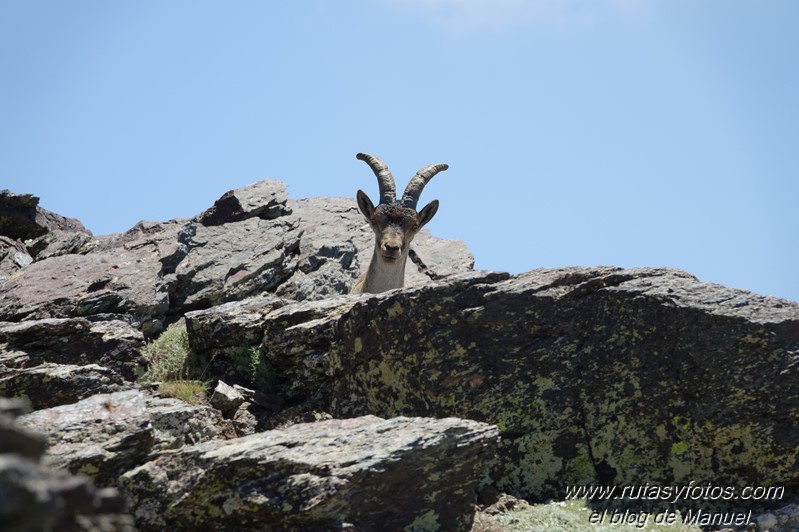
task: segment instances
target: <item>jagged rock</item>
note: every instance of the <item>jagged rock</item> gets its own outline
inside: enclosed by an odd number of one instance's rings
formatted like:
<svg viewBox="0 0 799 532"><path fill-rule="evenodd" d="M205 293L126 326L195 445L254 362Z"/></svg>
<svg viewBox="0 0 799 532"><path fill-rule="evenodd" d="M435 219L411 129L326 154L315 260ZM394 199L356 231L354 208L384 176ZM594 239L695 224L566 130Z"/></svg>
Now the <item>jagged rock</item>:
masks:
<svg viewBox="0 0 799 532"><path fill-rule="evenodd" d="M175 254L165 260L165 264L175 264L174 270L165 276L172 308L184 311L205 307L236 299L241 299L273 290L294 273L300 237L297 218L290 215L271 220L265 220L257 217L217 226L205 226L198 222L189 223L178 235L179 246Z"/></svg>
<svg viewBox="0 0 799 532"><path fill-rule="evenodd" d="M176 399L149 397L141 390L128 390L107 394L98 394L72 404L37 411L19 418L18 423L23 427L46 434L50 443L45 463L92 477L99 486L114 486L119 475L145 462L158 452L208 440L219 436L221 421L210 407L193 406Z"/></svg>
<svg viewBox="0 0 799 532"><path fill-rule="evenodd" d="M245 398L239 391L220 380L217 384L209 401L211 405L219 410L224 414L232 414L245 402Z"/></svg>
<svg viewBox="0 0 799 532"><path fill-rule="evenodd" d="M74 476L44 468L35 462L17 455L2 454L0 458L0 491L4 494L0 499L0 520L6 532L23 532L45 530L113 530L122 532L135 530L132 517L124 514L124 503L115 490L96 490L87 477Z"/></svg>
<svg viewBox="0 0 799 532"><path fill-rule="evenodd" d="M710 483L714 484L799 486L799 304L698 281L682 271L648 268L625 270L610 267L538 270L517 276L480 272L454 276L440 283L373 296L342 296L315 302L290 303L256 318L264 321L261 351L275 373L272 392L284 397L291 408L332 412L337 418L373 414L389 417L400 415L453 416L499 424L503 438L492 474L496 488L514 495L542 499L562 495L566 485L589 484L620 485ZM190 333L208 337L199 323ZM227 334L218 316L216 334ZM251 338L239 333L237 341Z"/></svg>
<svg viewBox="0 0 799 532"><path fill-rule="evenodd" d="M93 246L93 241L91 235L81 232L54 230L34 240L26 245L27 250L35 260L41 260L52 257L69 254L78 254L85 253L91 250Z"/></svg>
<svg viewBox="0 0 799 532"><path fill-rule="evenodd" d="M140 352L145 342L142 334L124 321L114 320L93 322L83 318L30 320L19 323L0 322L0 365L28 368L49 362L58 364L79 365L98 364L114 371L129 381L135 380L144 370L146 363ZM113 382L118 380L109 376Z"/></svg>
<svg viewBox="0 0 799 532"><path fill-rule="evenodd" d="M698 281L684 272L662 269L577 268L533 271L498 283L474 284L464 289L456 283L365 300L341 320L340 340L331 351L333 413L347 416L361 413L451 415L497 423L504 436L495 475L497 487L512 494L541 498L558 495L566 485L587 484L622 485L699 483L796 485L799 480L799 339L799 305Z"/></svg>
<svg viewBox="0 0 799 532"><path fill-rule="evenodd" d="M373 235L357 210L354 199L319 198L297 201L287 201L284 183L263 181L229 192L193 221L141 222L125 233L94 238L81 227L55 218L26 236L37 238L24 245L16 239L18 231L0 241L0 320L12 321L108 315L127 320L150 338L161 332L166 324L184 312L271 292L293 299L314 299L347 292L359 274L368 265L373 247ZM430 278L470 269L474 260L462 242L436 239L423 229L414 242L416 264L409 263L406 281L408 285L430 282ZM28 214L37 210L35 197L13 196Z"/></svg>
<svg viewBox="0 0 799 532"><path fill-rule="evenodd" d="M186 327L192 330L190 348L199 352L243 345L259 345L263 337L263 325L266 315L273 310L291 302L287 300L268 295L262 297L226 303L203 310L189 312L185 313Z"/></svg>
<svg viewBox="0 0 799 532"><path fill-rule="evenodd" d="M237 436L245 436L255 434L258 430L258 418L251 412L252 403L246 402L241 404L233 415L231 420Z"/></svg>
<svg viewBox="0 0 799 532"><path fill-rule="evenodd" d="M52 256L35 262L2 285L3 297L0 301L0 320L11 321L73 317L112 314L125 318L149 335L161 331L163 318L169 310L168 291L161 281L162 259L177 247L177 233L184 224L179 220L161 223L140 223L125 234L98 238L91 242L91 251L81 254L71 254Z"/></svg>
<svg viewBox="0 0 799 532"><path fill-rule="evenodd" d="M95 364L81 366L45 363L34 367L12 370L0 375L0 396L13 397L26 397L34 409L41 409L73 403L96 394L117 391L123 388L123 379L116 372Z"/></svg>
<svg viewBox="0 0 799 532"><path fill-rule="evenodd" d="M32 263L33 259L22 242L18 240L14 240L4 236L0 235L0 282L4 281L16 272L26 267Z"/></svg>
<svg viewBox="0 0 799 532"><path fill-rule="evenodd" d="M45 530L101 530L132 531L134 527L132 517L124 514L126 504L115 489L97 490L86 477L70 475L43 467L38 461L45 451L45 437L14 424L15 416L27 411L27 407L18 400L0 399L0 494L0 521L4 531L23 532Z"/></svg>
<svg viewBox="0 0 799 532"><path fill-rule="evenodd" d="M141 530L161 530L172 527L191 529L221 530L255 528L273 530L332 530L350 526L357 530L469 530L474 514L474 492L486 457L492 454L497 436L496 428L482 423L453 419L398 418L389 420L370 417L302 424L227 441L212 441L186 448L124 474L120 485L133 502L136 521Z"/></svg>
<svg viewBox="0 0 799 532"><path fill-rule="evenodd" d="M1 190L0 195L0 234L14 239L25 240L38 237L54 230L64 230L91 234L78 220L64 217L46 210L38 206L39 198L30 194L15 194L7 190Z"/></svg>
<svg viewBox="0 0 799 532"><path fill-rule="evenodd" d="M254 184L227 192L215 202L213 206L198 216L195 220L203 225L211 226L240 221L255 217L270 220L283 216L291 214L291 210L287 205L286 184L275 180L263 180Z"/></svg>
<svg viewBox="0 0 799 532"><path fill-rule="evenodd" d="M356 202L351 198L311 198L298 200L289 200L288 204L301 221L300 228L303 234L300 244L297 272L277 290L278 295L297 300L317 299L348 292L362 271L368 267L374 248L374 234L357 208ZM443 240L432 236L427 229L423 229L414 240L412 248L419 259L421 267L409 260L406 270L406 286L429 283L432 277L438 278L472 270L475 260L463 241Z"/></svg>

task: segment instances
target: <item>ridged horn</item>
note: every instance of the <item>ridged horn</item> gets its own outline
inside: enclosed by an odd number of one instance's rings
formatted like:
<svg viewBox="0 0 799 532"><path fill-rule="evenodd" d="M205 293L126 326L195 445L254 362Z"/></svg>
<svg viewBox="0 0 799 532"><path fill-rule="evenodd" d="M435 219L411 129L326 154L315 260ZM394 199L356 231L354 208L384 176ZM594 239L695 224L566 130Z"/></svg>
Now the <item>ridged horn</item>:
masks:
<svg viewBox="0 0 799 532"><path fill-rule="evenodd" d="M365 162L369 165L377 178L379 187L380 200L379 204L390 204L396 201L396 188L393 176L385 163L380 159L367 153L357 153L356 158Z"/></svg>
<svg viewBox="0 0 799 532"><path fill-rule="evenodd" d="M416 175L411 179L404 192L401 202L404 207L411 208L415 210L420 196L425 186L437 173L448 169L448 165L443 163L429 165L418 171Z"/></svg>

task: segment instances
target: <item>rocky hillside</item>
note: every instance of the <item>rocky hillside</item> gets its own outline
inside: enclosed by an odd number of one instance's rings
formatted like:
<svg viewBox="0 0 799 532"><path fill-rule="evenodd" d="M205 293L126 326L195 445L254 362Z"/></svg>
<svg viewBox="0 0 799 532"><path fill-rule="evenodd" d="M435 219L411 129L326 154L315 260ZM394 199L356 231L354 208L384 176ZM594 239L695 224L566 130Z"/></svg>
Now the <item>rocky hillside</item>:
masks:
<svg viewBox="0 0 799 532"><path fill-rule="evenodd" d="M520 274L472 271L473 258L463 243L437 239L424 230L417 238L405 289L378 295L345 295L371 256L373 238L351 199L288 199L283 184L267 180L226 194L195 219L140 223L125 234L94 237L77 222L42 210L31 195L0 194L0 396L24 398L33 411L12 402L3 410L0 455L0 491L16 496L0 503L0 519L11 530L165 529L370 530L470 530L476 506L523 498L534 503L565 498L574 485L617 486L612 508L654 517L659 511L743 514L740 522L689 522L694 525L758 523L774 531L799 526L799 513L787 506L799 498L799 304L697 281L690 274L670 269L569 268ZM635 487L733 489L732 497L631 497ZM505 530L514 520L493 520L482 513L475 530ZM582 521L608 507L599 497L590 496ZM63 484L78 486L83 498L77 504ZM763 488L761 497L741 497L744 489ZM37 502L41 486L47 486L47 504ZM527 521L523 529L550 527Z"/></svg>

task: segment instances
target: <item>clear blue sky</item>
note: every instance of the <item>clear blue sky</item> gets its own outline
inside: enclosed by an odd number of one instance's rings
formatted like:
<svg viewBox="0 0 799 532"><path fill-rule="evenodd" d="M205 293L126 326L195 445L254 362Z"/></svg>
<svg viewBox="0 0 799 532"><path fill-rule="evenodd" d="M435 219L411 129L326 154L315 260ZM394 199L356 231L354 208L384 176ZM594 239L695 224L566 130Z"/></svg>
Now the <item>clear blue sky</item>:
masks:
<svg viewBox="0 0 799 532"><path fill-rule="evenodd" d="M362 150L384 158L401 184L428 162L448 162L451 169L434 178L421 200L440 199L442 206L429 228L438 236L464 239L476 255L476 267L520 272L535 268L577 265L666 266L687 270L702 279L799 301L799 0L444 0L172 1L0 0L0 188L39 195L43 207L79 219L96 234L125 231L138 221L194 216L227 191L267 177L287 181L292 198L325 195L353 197L358 187L377 197L376 179L355 154Z"/></svg>

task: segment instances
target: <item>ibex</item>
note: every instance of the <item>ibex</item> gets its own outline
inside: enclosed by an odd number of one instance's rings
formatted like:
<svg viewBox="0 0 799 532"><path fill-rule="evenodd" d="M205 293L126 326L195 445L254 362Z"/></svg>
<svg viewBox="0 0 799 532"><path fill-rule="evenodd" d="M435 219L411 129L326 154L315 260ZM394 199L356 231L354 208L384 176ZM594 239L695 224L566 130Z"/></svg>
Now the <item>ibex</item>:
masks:
<svg viewBox="0 0 799 532"><path fill-rule="evenodd" d="M360 276L350 293L378 293L404 286L405 268L411 242L420 229L433 218L439 208L439 200L433 200L420 211L416 211L417 203L425 185L439 172L449 169L447 164L431 164L418 171L408 184L402 198L397 201L394 178L385 163L377 157L363 153L357 153L356 158L367 163L377 177L380 196L380 203L375 207L369 197L361 190L357 191L357 202L360 210L366 218L375 234L375 245L369 268Z"/></svg>

